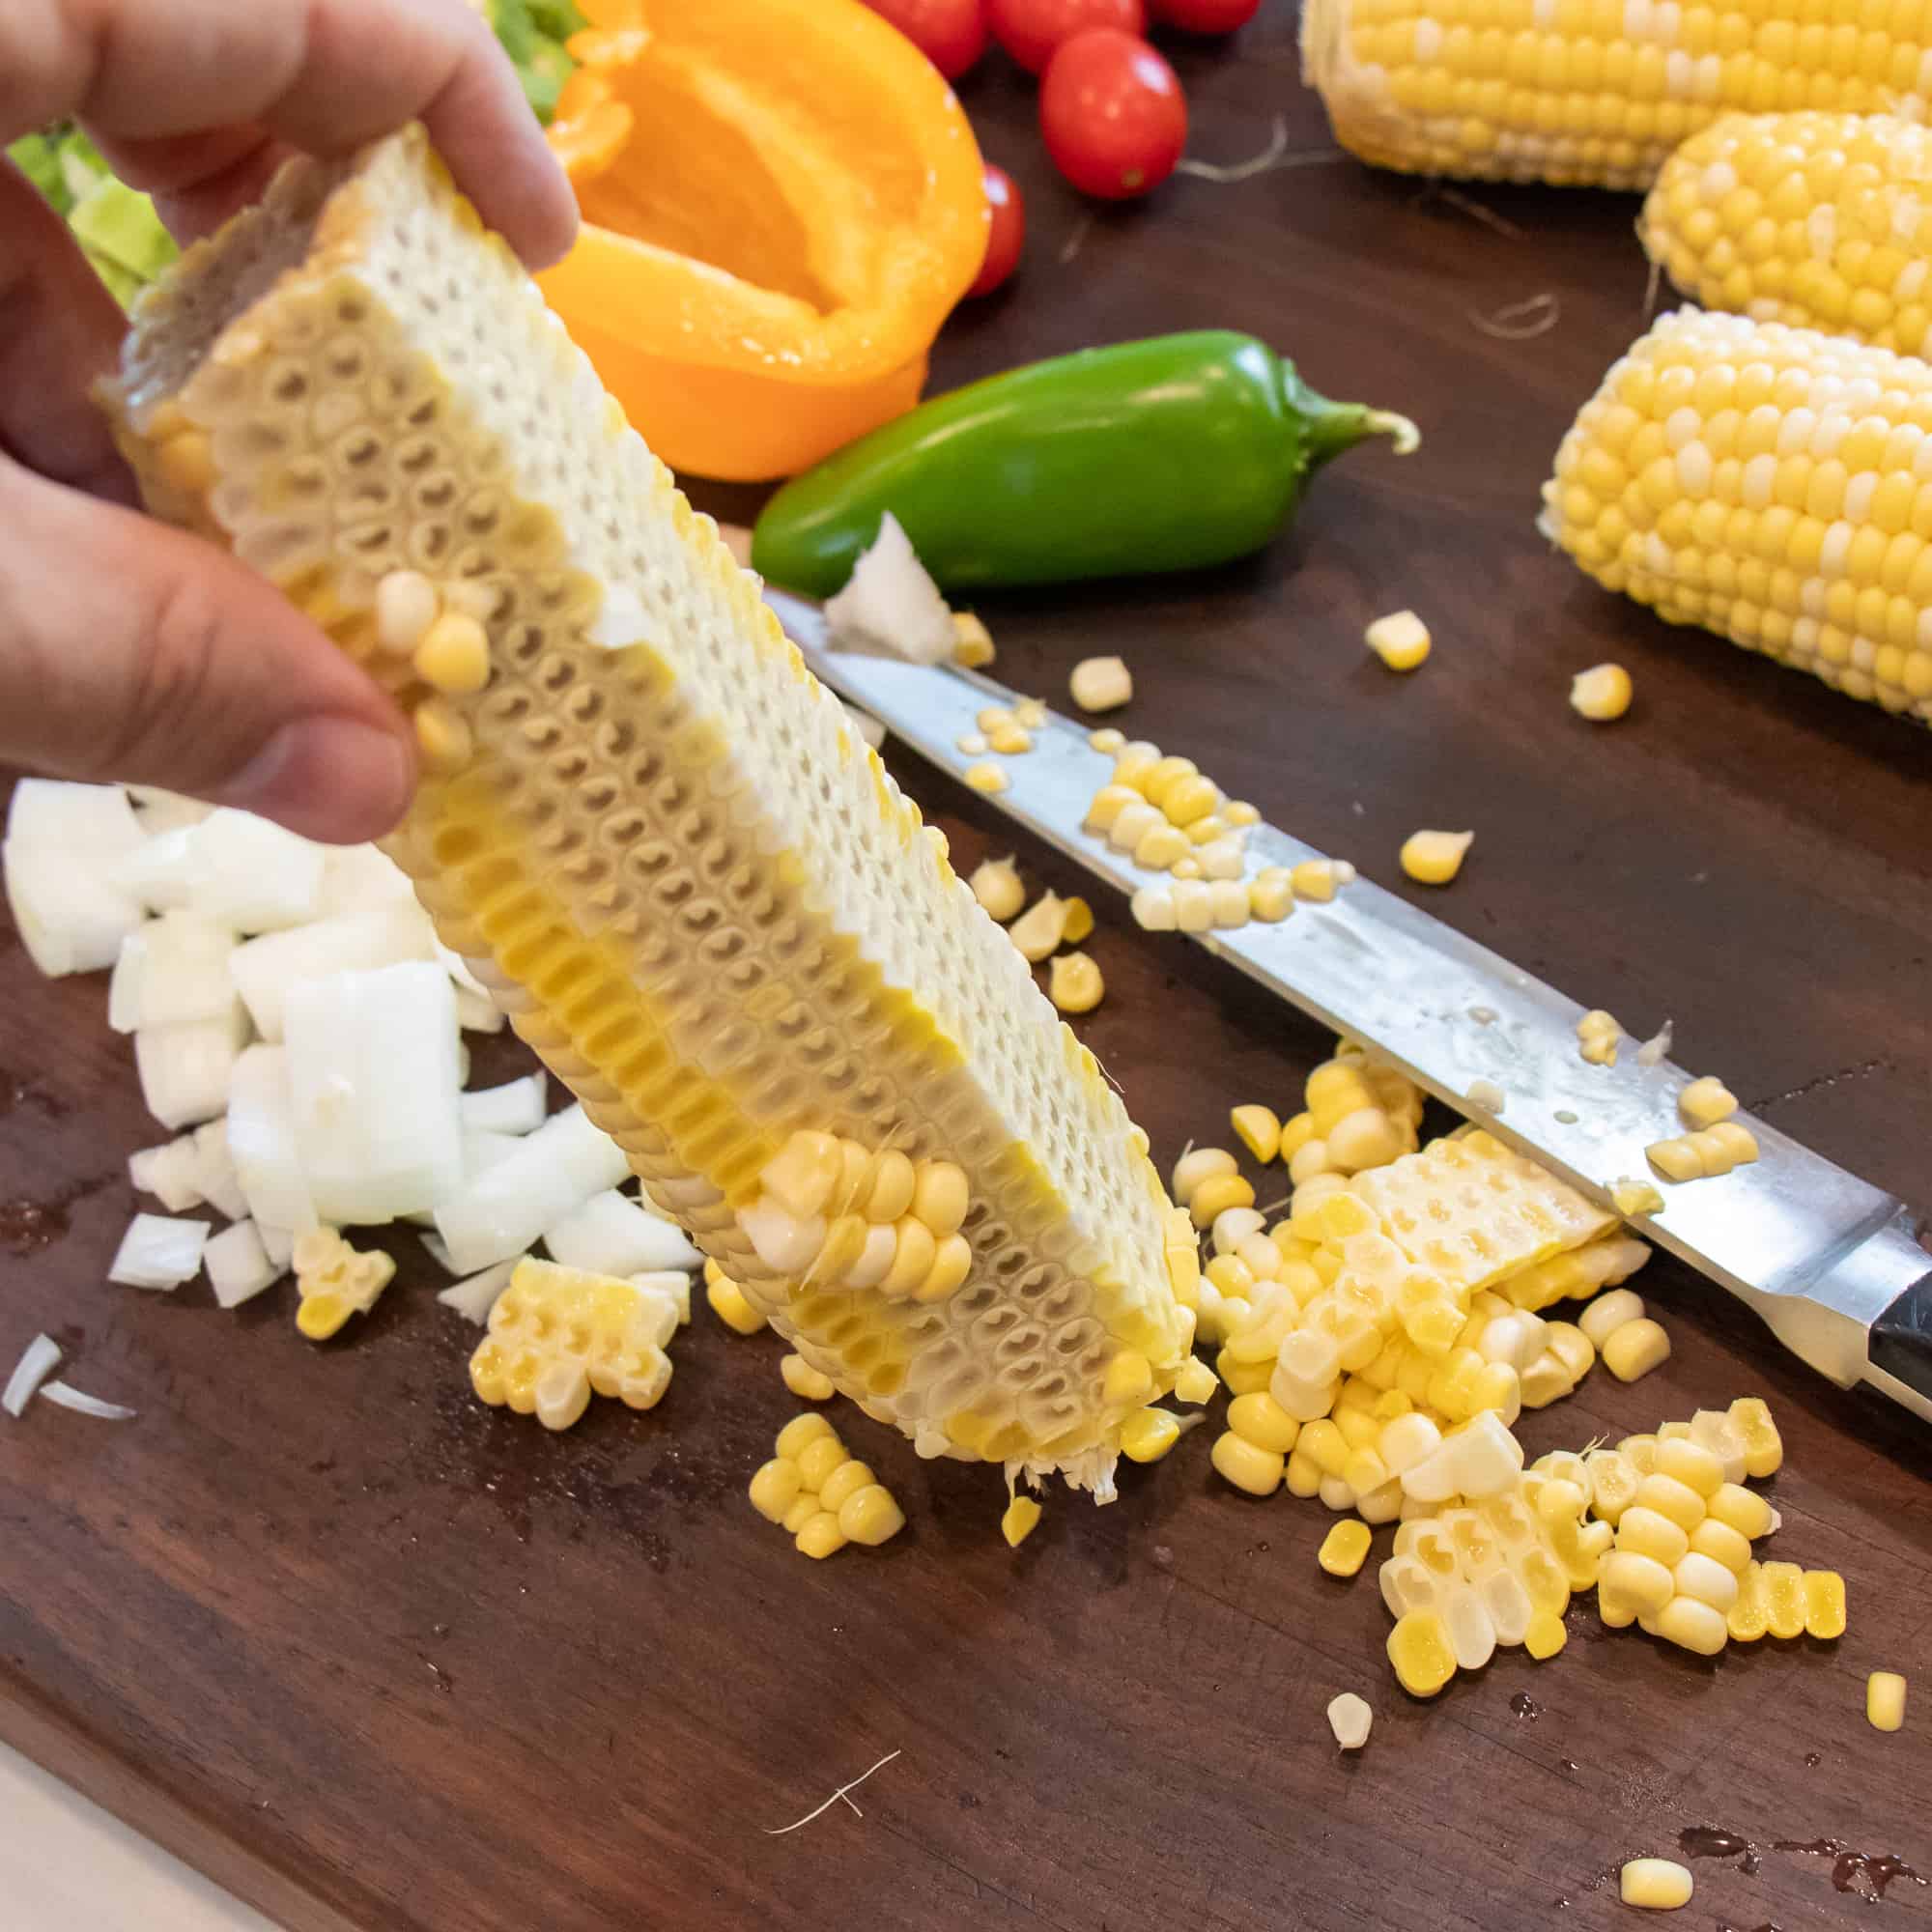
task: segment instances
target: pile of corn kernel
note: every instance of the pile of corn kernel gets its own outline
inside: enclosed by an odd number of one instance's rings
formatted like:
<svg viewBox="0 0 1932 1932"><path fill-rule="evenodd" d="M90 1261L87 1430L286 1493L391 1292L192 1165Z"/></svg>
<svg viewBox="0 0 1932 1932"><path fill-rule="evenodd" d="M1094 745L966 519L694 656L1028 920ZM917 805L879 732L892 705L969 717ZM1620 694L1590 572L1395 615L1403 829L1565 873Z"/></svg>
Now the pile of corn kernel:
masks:
<svg viewBox="0 0 1932 1932"><path fill-rule="evenodd" d="M820 1412L809 1411L794 1418L777 1435L774 1456L758 1468L749 1486L750 1500L759 1513L793 1535L796 1548L810 1558L824 1559L852 1542L874 1548L895 1535L905 1522L898 1504L867 1463L851 1456L831 1423Z"/></svg>
<svg viewBox="0 0 1932 1932"><path fill-rule="evenodd" d="M1094 919L1086 899L1045 893L1030 906L1013 858L982 861L968 880L977 902L998 923L1008 927L1009 937L1030 965L1050 961L1048 994L1059 1010L1071 1014L1089 1013L1099 1005L1105 990L1103 976L1091 955L1081 952L1060 952L1062 946L1076 947L1094 932Z"/></svg>

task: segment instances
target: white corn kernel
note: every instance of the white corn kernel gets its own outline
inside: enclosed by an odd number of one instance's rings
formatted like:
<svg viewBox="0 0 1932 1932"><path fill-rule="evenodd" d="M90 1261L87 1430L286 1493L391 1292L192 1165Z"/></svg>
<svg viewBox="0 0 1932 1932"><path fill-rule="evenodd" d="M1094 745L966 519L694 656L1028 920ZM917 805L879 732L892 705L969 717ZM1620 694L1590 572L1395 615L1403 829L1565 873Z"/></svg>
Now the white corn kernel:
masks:
<svg viewBox="0 0 1932 1932"><path fill-rule="evenodd" d="M1632 1860L1623 1865L1619 1874L1620 1897L1624 1905L1646 1910L1675 1910L1688 1904L1692 1894L1693 1883L1691 1874L1685 1866L1670 1861L1653 1858Z"/></svg>
<svg viewBox="0 0 1932 1932"><path fill-rule="evenodd" d="M1023 957L1031 963L1040 963L1055 952L1065 938L1069 902L1049 892L1008 927L1009 936Z"/></svg>
<svg viewBox="0 0 1932 1932"><path fill-rule="evenodd" d="M1633 696L1633 682L1627 670L1615 662L1606 662L1576 674L1571 686L1570 704L1573 709L1590 722L1611 722L1624 716L1630 708Z"/></svg>
<svg viewBox="0 0 1932 1932"><path fill-rule="evenodd" d="M1145 887L1135 892L1130 900L1130 911L1136 923L1142 929L1162 932L1178 930L1178 915L1175 890L1161 887Z"/></svg>
<svg viewBox="0 0 1932 1932"><path fill-rule="evenodd" d="M1417 883L1439 886L1449 883L1458 875L1474 837L1473 832L1455 833L1425 830L1412 833L1401 847L1400 864L1405 874Z"/></svg>
<svg viewBox="0 0 1932 1932"><path fill-rule="evenodd" d="M1212 890L1207 882L1199 880L1187 880L1177 883L1172 892L1178 928L1183 932L1200 933L1211 930L1216 923Z"/></svg>
<svg viewBox="0 0 1932 1932"><path fill-rule="evenodd" d="M440 607L437 592L427 578L412 570L396 570L386 573L377 584L375 611L379 649L395 657L412 654L440 613Z"/></svg>
<svg viewBox="0 0 1932 1932"><path fill-rule="evenodd" d="M1104 712L1126 705L1134 696L1131 673L1119 656L1087 658L1075 666L1069 680L1069 692L1075 706L1086 712Z"/></svg>
<svg viewBox="0 0 1932 1932"><path fill-rule="evenodd" d="M1412 670L1423 663L1431 652L1432 640L1428 629L1413 611L1404 610L1378 618L1367 626L1364 636L1365 643L1392 669L1403 671Z"/></svg>
<svg viewBox="0 0 1932 1932"><path fill-rule="evenodd" d="M1025 892L1012 857L984 861L975 869L968 882L977 901L998 923L1005 923L1016 917L1024 907Z"/></svg>
<svg viewBox="0 0 1932 1932"><path fill-rule="evenodd" d="M1329 1725L1338 1745L1345 1750L1359 1750L1367 1742L1372 1728L1373 1711L1366 1701L1353 1692L1344 1692L1330 1701L1326 1713Z"/></svg>
<svg viewBox="0 0 1932 1932"><path fill-rule="evenodd" d="M1600 1295L1585 1307L1577 1324L1599 1351L1612 1333L1627 1322L1642 1319L1647 1311L1642 1299L1632 1291L1619 1289Z"/></svg>

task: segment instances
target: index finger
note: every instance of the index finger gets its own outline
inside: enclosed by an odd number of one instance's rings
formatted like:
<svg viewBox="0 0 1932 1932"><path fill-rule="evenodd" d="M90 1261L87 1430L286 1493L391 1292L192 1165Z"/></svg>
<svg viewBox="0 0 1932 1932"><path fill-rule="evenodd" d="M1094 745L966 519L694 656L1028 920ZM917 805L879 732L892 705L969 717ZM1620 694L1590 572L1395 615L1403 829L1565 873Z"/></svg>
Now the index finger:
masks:
<svg viewBox="0 0 1932 1932"><path fill-rule="evenodd" d="M161 8L147 0L10 0L0 11L0 139L68 116L82 119L118 151L142 156L143 185L162 194L190 192L201 184L176 171L205 164L205 144L181 138L253 124L266 136L324 156L344 153L413 120L420 120L480 214L536 267L565 251L577 228L574 197L488 24L463 0L190 0Z"/></svg>

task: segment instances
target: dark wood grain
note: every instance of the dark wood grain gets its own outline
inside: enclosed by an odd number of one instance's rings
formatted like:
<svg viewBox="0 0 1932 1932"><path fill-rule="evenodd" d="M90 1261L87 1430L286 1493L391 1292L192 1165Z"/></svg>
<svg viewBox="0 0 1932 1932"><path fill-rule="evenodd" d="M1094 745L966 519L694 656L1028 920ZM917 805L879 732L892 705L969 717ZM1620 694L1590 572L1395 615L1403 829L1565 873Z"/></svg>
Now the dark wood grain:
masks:
<svg viewBox="0 0 1932 1932"><path fill-rule="evenodd" d="M0 1256L0 1357L43 1326L70 1348L75 1380L142 1410L121 1428L40 1407L0 1433L0 1731L300 1932L695 1927L1468 1932L1623 1923L1607 1869L1704 1823L1768 1841L1831 1836L1931 1869L1932 1715L1887 1740L1862 1722L1863 1674L1925 1666L1932 1607L1927 1437L1880 1405L1823 1388L1726 1299L1662 1263L1647 1277L1677 1345L1664 1370L1630 1390L1602 1377L1523 1427L1532 1455L1761 1390L1785 1426L1779 1553L1849 1577L1853 1624L1840 1643L1743 1647L1706 1664L1573 1613L1569 1650L1546 1666L1512 1652L1424 1707L1393 1689L1372 1572L1340 1585L1314 1567L1326 1514L1288 1499L1258 1506L1212 1478L1200 1434L1102 1511L1064 1496L1017 1556L997 1539L1001 1486L988 1471L927 1463L853 1413L848 1435L904 1499L910 1527L891 1548L810 1565L742 1502L741 1487L789 1410L770 1336L742 1342L701 1316L678 1343L671 1396L647 1418L602 1404L562 1439L471 1400L463 1368L474 1331L430 1302L434 1270L414 1263L347 1346L317 1351L294 1333L288 1291L224 1316L202 1289L154 1297L101 1284L130 1200L119 1163L152 1137L98 982L41 983L9 933L0 955L0 1066L32 1088L0 1122L0 1199L73 1199L68 1235L33 1258ZM964 90L987 150L1024 183L1033 228L1022 280L950 327L934 366L940 384L1075 345L1202 324L1248 327L1293 353L1318 387L1411 412L1427 439L1412 460L1362 451L1322 476L1293 536L1255 562L1204 579L986 603L1008 680L1055 697L1077 657L1118 648L1135 667L1139 728L1387 884L1401 838L1422 823L1478 830L1465 875L1429 907L1640 1031L1672 1016L1683 1059L1873 1180L1924 1200L1932 1066L1932 739L1697 634L1670 630L1585 583L1532 532L1538 486L1563 426L1641 320L1646 283L1627 198L1484 191L1506 233L1420 185L1337 160L1225 186L1179 180L1143 209L1094 214L1048 178L1017 77L994 60ZM1113 904L1093 943L1112 990L1084 1029L1168 1160L1187 1136L1221 1136L1232 1102L1291 1099L1325 1041L1186 945L1135 933ZM1293 152L1327 145L1320 109L1296 85L1289 12L1272 8L1231 49L1181 48L1201 156L1239 158L1285 114ZM1806 1931L1925 1924L1932 1894L1903 1880L1870 1907L1833 1890L1829 1861L1767 1852L1757 1876L1705 1863L1689 1923ZM1437 653L1414 678L1391 677L1360 649L1364 620L1407 603L1432 620ZM1614 655L1637 681L1632 718L1597 731L1565 708L1570 672ZM967 861L1011 838L980 803L902 766ZM1562 321L1531 343L1492 342L1468 318L1548 290ZM1378 1711L1367 1752L1340 1760L1321 1711L1345 1688ZM803 1832L766 1836L894 1748L900 1757ZM1071 887L1066 870L1023 850L1032 877ZM722 515L752 499L700 491Z"/></svg>

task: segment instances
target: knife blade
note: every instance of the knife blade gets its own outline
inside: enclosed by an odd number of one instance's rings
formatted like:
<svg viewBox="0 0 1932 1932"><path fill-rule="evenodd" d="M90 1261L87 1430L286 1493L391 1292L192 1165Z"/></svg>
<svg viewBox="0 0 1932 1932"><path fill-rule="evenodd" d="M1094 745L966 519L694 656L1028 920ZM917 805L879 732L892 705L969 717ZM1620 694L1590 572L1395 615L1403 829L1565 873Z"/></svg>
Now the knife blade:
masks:
<svg viewBox="0 0 1932 1932"><path fill-rule="evenodd" d="M1646 1066L1628 1051L1609 1068L1581 1062L1575 1029L1584 1008L1460 932L1363 879L1325 904L1300 903L1288 921L1193 936L1196 942L1334 1031L1364 1041L1434 1094L1606 1206L1619 1179L1650 1178L1644 1147L1682 1130L1675 1100L1691 1076L1668 1061ZM1662 1210L1631 1218L1641 1233L1747 1302L1791 1351L1842 1388L1863 1381L1932 1422L1932 1257L1921 1243L1924 1221L1905 1205L1758 1120L1738 1114L1759 1142L1759 1159L1723 1177L1666 1188ZM1018 695L976 671L832 650L818 606L769 588L765 597L816 674L838 695L880 720L902 743L957 779L977 759L956 749L984 706L1016 704ZM1009 784L988 802L1125 895L1157 879L1082 827L1091 799L1111 775L1112 757L1090 748L1088 726L1049 712L1029 753L1002 761ZM1328 856L1264 821L1248 833L1251 870ZM1507 1105L1499 1115L1468 1098L1476 1081L1502 1088Z"/></svg>

